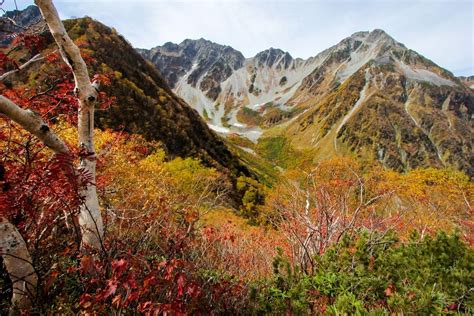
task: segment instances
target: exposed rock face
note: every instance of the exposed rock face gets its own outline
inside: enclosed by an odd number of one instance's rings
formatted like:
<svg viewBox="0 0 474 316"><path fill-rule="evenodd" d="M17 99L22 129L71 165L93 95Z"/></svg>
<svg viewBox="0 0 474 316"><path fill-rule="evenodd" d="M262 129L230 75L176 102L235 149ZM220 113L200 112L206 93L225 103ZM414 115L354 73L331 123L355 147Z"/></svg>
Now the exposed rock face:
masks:
<svg viewBox="0 0 474 316"><path fill-rule="evenodd" d="M462 83L471 89L474 89L474 75L472 76L464 76L458 77Z"/></svg>
<svg viewBox="0 0 474 316"><path fill-rule="evenodd" d="M272 67L275 65L276 68L283 69L287 69L290 65L293 60L290 54L279 49L270 48L257 54L254 58L255 64L261 67Z"/></svg>
<svg viewBox="0 0 474 316"><path fill-rule="evenodd" d="M209 99L215 100L221 91L220 88L220 83L226 79L237 69L242 68L245 58L241 53L228 46L219 45L203 39L197 40L186 40L179 44L167 43L160 47L156 47L150 50L139 49L139 52L154 63L163 74L166 79L174 89L179 79L186 75L186 83L204 92Z"/></svg>
<svg viewBox="0 0 474 316"><path fill-rule="evenodd" d="M0 19L0 45L8 45L13 39L14 34L20 32L25 31L29 27L38 23L43 20L40 12L37 6L31 5L23 10L19 10L7 11Z"/></svg>
<svg viewBox="0 0 474 316"><path fill-rule="evenodd" d="M456 78L451 73L395 40L382 30L377 29L370 32L358 32L315 56L305 60L295 59L288 53L272 48L259 53L254 57L246 59L222 57L226 60L215 65L216 56L222 56L223 46L202 40L194 41L187 40L178 45L169 43L149 51L143 50L139 51L159 68L174 87L174 91L194 107L208 122L211 127L223 133L236 132L255 141L270 127L280 124L287 124L280 134L288 139L294 148L315 150L315 160L335 155L355 154L364 160L375 161L393 169L406 170L422 166L453 166L474 176L474 122L474 94L470 87L473 78ZM206 47L203 59L209 58L208 63L196 56L195 47ZM226 48L234 53L230 56L243 56L230 48Z"/></svg>

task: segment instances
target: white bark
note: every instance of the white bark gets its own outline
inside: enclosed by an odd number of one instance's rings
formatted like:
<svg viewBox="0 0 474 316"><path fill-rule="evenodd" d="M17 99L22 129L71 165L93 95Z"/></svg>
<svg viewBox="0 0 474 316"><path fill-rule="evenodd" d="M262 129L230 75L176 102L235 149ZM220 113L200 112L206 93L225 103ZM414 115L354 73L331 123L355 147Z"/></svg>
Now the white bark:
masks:
<svg viewBox="0 0 474 316"><path fill-rule="evenodd" d="M35 0L35 4L39 7L42 15L45 20L65 62L69 65L73 72L75 83L75 89L79 102L78 125L79 142L84 154L82 156L80 165L88 174L92 180L81 193L85 201L81 206L79 218L79 223L81 228L83 245L86 245L98 249L100 248L103 235L103 223L99 208L98 198L95 185L96 173L96 156L93 142L94 120L94 108L97 98L97 90L90 80L86 64L81 56L79 48L75 44L68 35L51 0Z"/></svg>
<svg viewBox="0 0 474 316"><path fill-rule="evenodd" d="M31 306L36 295L38 278L35 270L32 264L32 260L25 242L15 226L8 222L5 218L1 218L0 223L0 254L2 255L4 264L13 284L12 309L28 310Z"/></svg>
<svg viewBox="0 0 474 316"><path fill-rule="evenodd" d="M7 271L13 284L12 310L28 310L31 306L32 302L35 298L38 278L36 272L33 267L31 257L25 242L15 226L2 217L0 220L0 253ZM20 125L26 130L40 139L42 142L56 153L68 153L69 149L65 144L44 122L38 114L30 110L23 109L7 98L0 95L0 113L5 115Z"/></svg>
<svg viewBox="0 0 474 316"><path fill-rule="evenodd" d="M23 109L4 96L0 95L0 113L4 114L12 120L37 137L48 147L57 153L66 153L70 151L65 144L44 122L38 114L30 110Z"/></svg>
<svg viewBox="0 0 474 316"><path fill-rule="evenodd" d="M37 61L44 59L44 58L41 54L37 54L28 61L16 69L9 71L5 73L0 76L0 82L2 82L6 80L9 76L12 76L16 74L25 69L26 69L32 65Z"/></svg>

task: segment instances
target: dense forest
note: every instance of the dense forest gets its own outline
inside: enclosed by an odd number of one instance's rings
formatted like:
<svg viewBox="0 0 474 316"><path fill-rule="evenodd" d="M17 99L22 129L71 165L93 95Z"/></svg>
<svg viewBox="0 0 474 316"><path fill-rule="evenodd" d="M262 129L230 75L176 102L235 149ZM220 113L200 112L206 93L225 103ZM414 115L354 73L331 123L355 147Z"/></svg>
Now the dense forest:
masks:
<svg viewBox="0 0 474 316"><path fill-rule="evenodd" d="M474 184L464 172L446 168L418 168L402 173L342 156L316 162L297 160L278 137L258 145L265 154L260 160L239 148L246 140L233 134L225 140L209 129L199 114L173 93L154 66L144 60L119 33L88 17L61 22L51 0L36 0L45 20L40 27L24 30L0 51L0 248L0 310L2 314L167 315L315 315L474 314ZM279 160L286 169L276 170L271 163ZM91 203L95 194L98 205Z"/></svg>

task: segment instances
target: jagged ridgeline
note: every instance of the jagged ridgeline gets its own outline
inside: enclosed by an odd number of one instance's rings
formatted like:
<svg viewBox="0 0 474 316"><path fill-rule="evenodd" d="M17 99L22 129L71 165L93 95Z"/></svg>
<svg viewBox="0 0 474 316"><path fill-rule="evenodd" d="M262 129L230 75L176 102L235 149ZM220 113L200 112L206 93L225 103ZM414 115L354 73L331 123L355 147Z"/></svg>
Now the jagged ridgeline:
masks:
<svg viewBox="0 0 474 316"><path fill-rule="evenodd" d="M298 166L300 161L316 161L340 155L355 157L367 163L377 163L399 171L405 171L420 167L453 167L474 176L474 122L474 93L472 89L472 77L456 78L453 74L395 40L382 30L358 32L313 57L306 59L294 58L288 53L272 47L248 59L235 49L205 40L186 40L179 44L167 43L149 50L139 49L140 53L155 64L175 91L200 113L215 130L224 134L239 134L257 143L252 149L283 167Z"/></svg>
<svg viewBox="0 0 474 316"><path fill-rule="evenodd" d="M97 62L99 72L113 72L112 84L104 89L108 94L116 97L117 101L107 111L97 111L98 127L123 128L128 132L142 134L147 138L162 141L169 156L194 156L199 157L208 164L221 166L230 169L235 174L246 171L229 151L223 141L203 122L198 113L172 92L165 81L157 70L140 56L128 42L114 30L90 18L65 20L65 25L71 37L87 42L88 51Z"/></svg>
<svg viewBox="0 0 474 316"><path fill-rule="evenodd" d="M10 44L16 33L23 32L25 27L29 27L33 25L40 24L42 19L38 6L31 5L23 10L17 10L7 11L0 19L0 45L2 46ZM10 19L14 20L16 24L11 23Z"/></svg>
<svg viewBox="0 0 474 316"><path fill-rule="evenodd" d="M91 73L108 74L111 80L111 85L101 87L108 95L116 97L116 101L108 109L96 111L96 123L99 128L109 128L143 135L146 139L160 141L169 157L198 157L207 165L216 167L233 175L248 174L247 170L228 149L222 139L211 130L201 118L198 113L173 93L166 82L156 68L138 54L132 46L120 35L114 30L89 17L77 19L72 19L64 21L65 26L71 38L79 42L83 53L87 56L91 56L94 61L88 63ZM40 78L41 72L36 75L28 73L29 78ZM52 46L52 39L47 36L49 43Z"/></svg>

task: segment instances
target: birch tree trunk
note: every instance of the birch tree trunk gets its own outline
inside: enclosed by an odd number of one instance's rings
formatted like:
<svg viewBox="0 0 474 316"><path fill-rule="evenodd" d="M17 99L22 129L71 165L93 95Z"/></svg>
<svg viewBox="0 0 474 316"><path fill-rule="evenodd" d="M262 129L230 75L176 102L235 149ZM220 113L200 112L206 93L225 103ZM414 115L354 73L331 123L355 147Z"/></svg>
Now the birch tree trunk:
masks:
<svg viewBox="0 0 474 316"><path fill-rule="evenodd" d="M31 306L36 296L37 284L38 278L31 259L26 243L14 225L9 222L6 218L0 216L0 253L7 271L13 284L12 310L14 315L17 310L28 310ZM23 109L4 96L0 96L0 113L5 115L37 137L48 147L56 153L68 153L69 149L65 144L44 122L39 115L32 111Z"/></svg>
<svg viewBox="0 0 474 316"><path fill-rule="evenodd" d="M32 263L32 260L25 242L15 226L9 222L4 218L0 218L0 251L2 255L3 262L9 275L13 285L12 310L29 310L36 296L38 278Z"/></svg>
<svg viewBox="0 0 474 316"><path fill-rule="evenodd" d="M82 244L97 249L101 247L103 232L103 223L99 208L98 200L95 183L96 177L96 157L93 140L94 124L94 108L97 98L98 93L95 85L91 83L86 64L81 56L79 48L75 44L68 35L51 0L35 0L35 4L39 7L42 15L46 22L55 41L58 46L63 59L69 66L73 72L75 83L75 90L78 100L79 105L78 122L78 134L79 142L82 152L80 165L81 169L86 171L91 180L81 192L81 195L84 201L80 208L79 223L82 235Z"/></svg>
<svg viewBox="0 0 474 316"><path fill-rule="evenodd" d="M81 196L84 200L80 209L79 221L82 237L82 246L87 246L97 249L101 247L103 232L103 222L101 217L95 184L96 174L96 158L93 141L94 121L94 108L97 98L97 87L90 82L86 65L80 54L79 49L68 36L54 6L50 0L35 0L60 50L62 57L72 70L76 85L75 89L79 104L78 123L79 144L82 151L80 166L88 175L91 180L81 192ZM35 270L26 243L16 228L5 217L0 217L0 253L13 285L12 310L28 310L32 305L36 296L38 278ZM56 153L68 153L69 149L65 144L44 122L41 117L32 111L23 109L4 96L0 96L0 113L4 114L18 124L37 137L48 147ZM2 82L10 73L2 75L1 79Z"/></svg>

